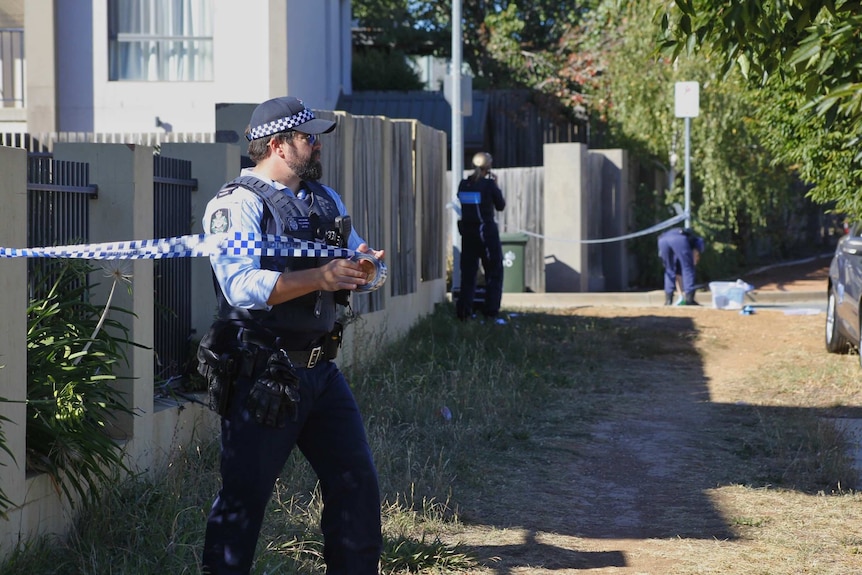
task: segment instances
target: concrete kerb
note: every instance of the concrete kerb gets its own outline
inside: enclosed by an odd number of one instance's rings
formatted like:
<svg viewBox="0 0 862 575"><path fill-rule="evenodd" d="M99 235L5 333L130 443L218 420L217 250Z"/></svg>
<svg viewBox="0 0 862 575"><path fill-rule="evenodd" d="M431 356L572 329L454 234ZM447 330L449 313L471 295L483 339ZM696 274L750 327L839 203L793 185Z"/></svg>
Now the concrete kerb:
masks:
<svg viewBox="0 0 862 575"><path fill-rule="evenodd" d="M643 307L664 307L665 295L661 290L643 292L615 292L611 293L597 292L565 293L504 293L501 304L502 308L537 308L544 309L598 306ZM802 305L818 309L825 308L826 295L824 291L754 291L747 294L746 303L756 309L761 308L766 309L774 307L784 308L788 306L798 307ZM712 309L712 296L709 292L698 292L695 297L701 307Z"/></svg>
<svg viewBox="0 0 862 575"><path fill-rule="evenodd" d="M500 307L519 308L539 308L548 309L608 305L612 306L639 307L664 306L665 295L662 289L642 292L615 292L611 293L593 292L563 293L504 293ZM826 304L826 283L820 291L780 290L754 290L746 294L745 304L755 309L780 309L795 308L825 310ZM764 266L751 271L746 275L752 275L776 268L806 263L831 257L831 252L812 257ZM698 289L694 297L702 307L713 308L712 294L707 290Z"/></svg>

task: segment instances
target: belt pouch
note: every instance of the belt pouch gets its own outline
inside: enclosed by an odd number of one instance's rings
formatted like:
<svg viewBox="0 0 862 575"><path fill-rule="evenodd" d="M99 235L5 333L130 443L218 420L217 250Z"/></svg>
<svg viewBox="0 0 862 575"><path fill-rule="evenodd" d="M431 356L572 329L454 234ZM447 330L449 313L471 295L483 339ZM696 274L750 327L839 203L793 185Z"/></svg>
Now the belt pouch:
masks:
<svg viewBox="0 0 862 575"><path fill-rule="evenodd" d="M343 326L340 322L336 322L332 331L325 335L321 346L322 348L322 357L328 360L335 359L342 342Z"/></svg>

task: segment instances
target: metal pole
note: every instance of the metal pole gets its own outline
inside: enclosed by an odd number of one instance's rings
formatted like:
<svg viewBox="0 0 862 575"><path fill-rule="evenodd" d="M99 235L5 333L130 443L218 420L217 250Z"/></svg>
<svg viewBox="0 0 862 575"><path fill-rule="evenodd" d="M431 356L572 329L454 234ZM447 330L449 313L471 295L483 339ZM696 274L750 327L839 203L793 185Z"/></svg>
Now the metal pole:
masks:
<svg viewBox="0 0 862 575"><path fill-rule="evenodd" d="M452 57L450 70L452 91L451 96L451 183L452 203L458 206L457 192L463 173L463 125L461 71L462 65L462 9L461 0L452 0L452 43L451 47ZM453 251L452 292L460 288L460 235L457 228L457 217L453 210L451 224L451 232Z"/></svg>
<svg viewBox="0 0 862 575"><path fill-rule="evenodd" d="M684 201L685 225L686 229L691 227L690 204L691 185L690 170L690 117L685 117L685 196Z"/></svg>

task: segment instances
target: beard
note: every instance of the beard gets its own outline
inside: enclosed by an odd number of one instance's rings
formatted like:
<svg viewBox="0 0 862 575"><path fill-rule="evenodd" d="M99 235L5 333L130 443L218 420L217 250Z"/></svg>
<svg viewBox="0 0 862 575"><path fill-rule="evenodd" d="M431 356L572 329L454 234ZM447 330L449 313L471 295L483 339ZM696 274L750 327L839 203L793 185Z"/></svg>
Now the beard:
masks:
<svg viewBox="0 0 862 575"><path fill-rule="evenodd" d="M322 176L322 165L319 159L315 157L316 153L303 162L295 159L289 162L288 165L293 172L300 178L303 180L312 181L318 181Z"/></svg>

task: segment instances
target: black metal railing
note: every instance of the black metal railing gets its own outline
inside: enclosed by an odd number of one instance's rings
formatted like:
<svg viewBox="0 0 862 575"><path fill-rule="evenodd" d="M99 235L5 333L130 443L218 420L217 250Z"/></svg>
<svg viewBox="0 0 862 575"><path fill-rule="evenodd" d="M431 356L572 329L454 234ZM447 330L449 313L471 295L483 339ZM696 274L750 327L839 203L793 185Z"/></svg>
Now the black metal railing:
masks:
<svg viewBox="0 0 862 575"><path fill-rule="evenodd" d="M188 375L192 355L191 343L193 334L191 316L191 258L156 259L154 264L155 308L155 346L156 378L165 381ZM190 161L160 156L154 156L154 233L157 238L177 237L190 234L192 225L191 193L197 189L197 181L191 177L192 165Z"/></svg>
<svg viewBox="0 0 862 575"><path fill-rule="evenodd" d="M89 201L97 196L98 188L89 182L89 165L81 162L59 161L43 153L30 153L27 162L28 219L27 242L28 247L38 247L85 243L89 241ZM44 297L55 279L52 260L41 258L31 258L28 262L30 298Z"/></svg>

